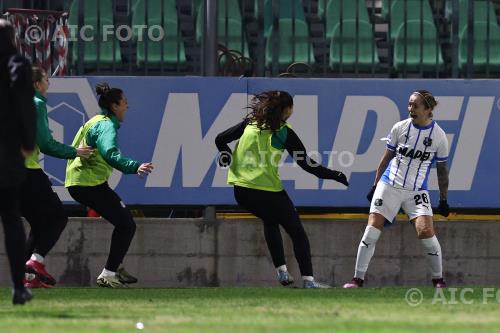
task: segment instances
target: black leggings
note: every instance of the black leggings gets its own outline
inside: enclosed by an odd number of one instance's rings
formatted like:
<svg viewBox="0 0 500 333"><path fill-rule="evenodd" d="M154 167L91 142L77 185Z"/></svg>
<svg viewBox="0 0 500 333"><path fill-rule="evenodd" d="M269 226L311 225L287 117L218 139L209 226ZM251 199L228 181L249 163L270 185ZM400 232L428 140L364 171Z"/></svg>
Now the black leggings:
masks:
<svg viewBox="0 0 500 333"><path fill-rule="evenodd" d="M292 202L285 191L277 192L264 191L235 186L234 191L235 198L238 204L263 220L265 237L275 268L285 264L285 258L283 244L279 226L282 226L292 239L294 251L299 267L302 276L313 276L313 273L309 240L294 206Z"/></svg>
<svg viewBox="0 0 500 333"><path fill-rule="evenodd" d="M116 272L119 266L122 262L128 250L136 230L136 225L129 210L125 206L118 195L109 187L107 182L96 186L72 186L67 188L73 199L84 205L93 209L112 224L114 225L109 254L105 268L111 271Z"/></svg>
<svg viewBox="0 0 500 333"><path fill-rule="evenodd" d="M18 188L0 188L0 214L4 230L5 245L11 271L11 276L15 289L23 289L23 284L25 260L25 247L26 237L19 211L18 196Z"/></svg>
<svg viewBox="0 0 500 333"><path fill-rule="evenodd" d="M33 253L37 253L42 256L46 256L56 243L67 224L68 219L58 195L52 189L52 185L47 176L42 169L28 169L26 178L21 187L20 199L21 213L26 219L31 227L27 243L27 249L26 254L28 257Z"/></svg>

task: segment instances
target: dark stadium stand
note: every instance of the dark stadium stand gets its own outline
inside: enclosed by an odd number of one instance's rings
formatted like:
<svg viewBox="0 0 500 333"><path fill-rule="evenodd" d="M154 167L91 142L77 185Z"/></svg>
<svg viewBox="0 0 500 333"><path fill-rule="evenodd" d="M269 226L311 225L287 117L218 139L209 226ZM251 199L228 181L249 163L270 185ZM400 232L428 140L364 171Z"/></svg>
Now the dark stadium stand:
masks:
<svg viewBox="0 0 500 333"><path fill-rule="evenodd" d="M324 77L498 77L500 71L498 10L500 6L500 0L475 0L471 9L468 0L354 0L218 0L217 28L221 73L227 75L275 76L297 61L305 63L308 75ZM85 36L94 38L97 42L70 42L70 53L71 74L104 74L109 73L127 75L197 75L202 73L204 29L204 0L83 0L83 14L78 13L78 1L27 1L5 0L0 2L0 9L30 5L40 9L65 10L69 12L69 25L83 24L97 27L92 31L88 30ZM162 41L147 40L135 29L131 40L119 40L112 34L105 41L100 37L104 25L123 25L164 25L165 37ZM221 53L236 50L234 59L249 66L237 70L221 70L227 63L228 56ZM473 10L472 25L469 30L469 15ZM468 43L468 34L474 37L473 43Z"/></svg>
<svg viewBox="0 0 500 333"><path fill-rule="evenodd" d="M165 37L162 41L149 40L146 29L142 30L140 35L139 29L134 29L134 40L137 44L137 59L136 63L138 67L144 67L146 62L149 67L158 68L162 66L169 68L175 68L177 65L185 67L187 62L185 51L184 42L180 33L175 0L169 0L165 1L157 0L134 0L132 7L132 26L138 26L145 25L150 26L159 25L164 27ZM146 12L146 2L148 7Z"/></svg>
<svg viewBox="0 0 500 333"><path fill-rule="evenodd" d="M114 13L112 0L87 0L83 2L83 25L95 27L91 30L86 30L85 35L88 38L93 40L93 42L77 43L73 44L71 55L73 64L77 63L79 59L79 53L77 45L83 47L83 63L85 68L96 68L100 67L109 68L122 61L120 45L116 39L114 34L108 35L104 39L104 26L109 25L114 26ZM79 9L78 0L73 0L68 11L70 12L69 21L70 25L78 26L79 14ZM77 30L69 30L72 32L77 33Z"/></svg>

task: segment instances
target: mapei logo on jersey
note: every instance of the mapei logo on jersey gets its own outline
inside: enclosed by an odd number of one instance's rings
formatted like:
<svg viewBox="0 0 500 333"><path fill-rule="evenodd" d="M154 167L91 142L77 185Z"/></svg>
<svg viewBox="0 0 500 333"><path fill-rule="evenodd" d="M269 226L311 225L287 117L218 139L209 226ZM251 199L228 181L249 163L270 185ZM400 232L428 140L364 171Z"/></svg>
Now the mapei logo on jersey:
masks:
<svg viewBox="0 0 500 333"><path fill-rule="evenodd" d="M432 145L432 139L429 137L425 137L423 141L424 146L429 147Z"/></svg>
<svg viewBox="0 0 500 333"><path fill-rule="evenodd" d="M415 159L419 159L422 161L427 161L430 157L431 153L429 152L423 152L419 150L415 150L413 149L409 150L408 147L400 147L398 151L398 153L406 157L412 158ZM424 139L424 143L425 145L425 141Z"/></svg>

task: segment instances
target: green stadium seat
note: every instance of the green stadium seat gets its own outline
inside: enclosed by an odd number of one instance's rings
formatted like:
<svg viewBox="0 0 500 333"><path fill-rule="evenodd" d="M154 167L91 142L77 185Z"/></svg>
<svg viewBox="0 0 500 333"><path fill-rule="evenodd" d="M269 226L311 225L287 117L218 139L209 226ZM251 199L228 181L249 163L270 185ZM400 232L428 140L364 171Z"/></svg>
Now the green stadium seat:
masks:
<svg viewBox="0 0 500 333"><path fill-rule="evenodd" d="M217 20L218 24L218 43L223 45L227 48L241 52L246 57L250 56L244 30L242 27L242 20L240 8L238 2L233 0L218 0L217 4L218 8L217 14L218 16ZM202 1L198 7L196 25L196 41L200 45L203 34L204 28L203 5Z"/></svg>
<svg viewBox="0 0 500 333"><path fill-rule="evenodd" d="M162 40L156 41L149 39L146 28L141 31L134 29L134 40L137 41L137 65L140 67L144 66L147 61L148 66L159 67L163 64L168 67L172 67L178 65L183 66L187 63L184 44L182 38L179 34L178 19L175 0L169 0L163 1L163 25L162 22L162 0L136 0L132 7L132 26L146 25L149 27L156 25L163 26L165 35ZM146 3L148 4L147 21L146 20ZM143 32L140 36L138 32Z"/></svg>
<svg viewBox="0 0 500 333"><path fill-rule="evenodd" d="M493 23L497 23L497 20L494 6L492 2L488 0L483 0L479 1L474 1L474 22L488 22L488 9L489 11L489 22ZM457 31L462 31L464 25L467 24L468 5L468 0L458 0L459 30ZM452 0L446 0L445 5L445 15L446 19L450 21L452 17Z"/></svg>
<svg viewBox="0 0 500 333"><path fill-rule="evenodd" d="M329 0L327 4L325 16L325 21L326 29L325 33L327 39L331 39L333 37L335 29L340 22L342 12L342 20L355 20L357 19L364 22L369 23L370 21L365 1L363 0Z"/></svg>
<svg viewBox="0 0 500 333"><path fill-rule="evenodd" d="M407 16L407 20L422 20L434 24L434 20L432 10L428 1L426 0L382 0L382 16L387 19L389 12L389 2L391 6L390 15L390 33L391 39L393 42L401 26L403 25L405 17L405 7L406 5Z"/></svg>
<svg viewBox="0 0 500 333"><path fill-rule="evenodd" d="M278 15L278 20L285 19L294 19L301 21L306 22L304 11L301 0L279 0ZM264 37L268 38L271 31L272 31L273 17L273 5L272 0L265 0L264 5ZM257 7L258 1L255 2ZM257 9L255 13L258 13Z"/></svg>
<svg viewBox="0 0 500 333"><path fill-rule="evenodd" d="M364 21L359 21L358 35L356 38L356 20L343 20L343 24L338 24L334 30L330 45L330 67L337 71L342 63L342 69L348 71L355 71L356 67L361 72L370 72L373 66L377 66L379 59L371 25ZM342 46L342 60L340 56L341 44ZM342 37L340 33L341 25L343 30Z"/></svg>
<svg viewBox="0 0 500 333"><path fill-rule="evenodd" d="M404 24L400 26L395 38L394 51L394 68L398 71L403 71L406 65L406 71L415 72L422 70L424 72L431 72L436 71L436 65L438 66L438 70L441 71L444 65L441 50L436 39L436 28L434 24L428 21L414 20L408 20L407 25L406 40L404 34ZM406 63L405 60L405 43L406 45ZM421 23L422 25L423 34L421 34Z"/></svg>
<svg viewBox="0 0 500 333"><path fill-rule="evenodd" d="M114 26L112 0L85 0L83 3L83 24L94 27L93 31L89 29L84 33L86 37L94 41L83 42L84 48L84 53L83 60L85 68L92 67L96 67L98 63L107 67L111 66L122 61L119 42L116 38L113 29L113 34L104 36L104 31L103 26L108 25ZM74 0L70 7L70 12L68 24L78 26L78 1ZM78 45L76 41L73 45L71 54L73 63L78 61ZM75 29L70 29L70 33L80 33Z"/></svg>
<svg viewBox="0 0 500 333"><path fill-rule="evenodd" d="M489 22L489 41L487 30L488 22L475 22L473 34L474 38L473 63L474 72L486 72L486 68L493 72L500 72L500 27L495 23ZM459 66L463 73L467 71L467 58L468 52L467 41L468 25L465 25L459 35Z"/></svg>
<svg viewBox="0 0 500 333"><path fill-rule="evenodd" d="M306 21L295 20L295 36L293 30L294 20L291 18L288 19L284 18L279 20L279 39L278 62L279 66L285 66L295 62L304 62L310 64L315 62L312 44L310 44L308 27ZM273 46L273 35L272 26L268 29L271 30L267 39L265 54L266 58L266 64L268 65L272 64Z"/></svg>

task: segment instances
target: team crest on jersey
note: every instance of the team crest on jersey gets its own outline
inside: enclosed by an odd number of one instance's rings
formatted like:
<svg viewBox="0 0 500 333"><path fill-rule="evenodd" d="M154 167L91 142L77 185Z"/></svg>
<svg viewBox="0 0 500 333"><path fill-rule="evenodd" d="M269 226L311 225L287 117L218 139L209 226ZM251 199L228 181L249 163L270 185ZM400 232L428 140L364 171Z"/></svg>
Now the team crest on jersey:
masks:
<svg viewBox="0 0 500 333"><path fill-rule="evenodd" d="M382 206L383 204L383 200L381 199L376 199L374 203L375 206Z"/></svg>
<svg viewBox="0 0 500 333"><path fill-rule="evenodd" d="M429 147L432 145L432 139L429 137L425 137L427 138L424 138L423 142L424 146Z"/></svg>

